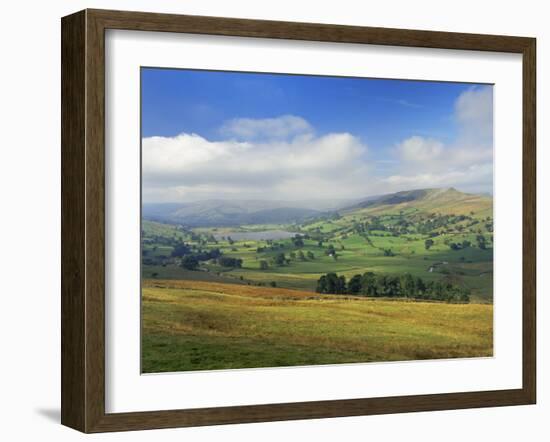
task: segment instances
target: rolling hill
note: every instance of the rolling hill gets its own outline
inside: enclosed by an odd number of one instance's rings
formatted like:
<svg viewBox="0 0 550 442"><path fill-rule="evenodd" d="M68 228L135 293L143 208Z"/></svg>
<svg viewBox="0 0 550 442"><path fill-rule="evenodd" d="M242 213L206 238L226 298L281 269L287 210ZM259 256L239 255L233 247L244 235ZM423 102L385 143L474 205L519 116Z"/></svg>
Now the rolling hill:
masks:
<svg viewBox="0 0 550 442"><path fill-rule="evenodd" d="M402 211L461 215L473 212L480 216L490 216L492 212L492 200L490 196L464 193L452 188L433 188L431 189L418 189L368 197L358 200L325 200L321 199L307 201L211 200L183 203L144 204L142 210L143 218L147 220L181 224L191 227L231 227L255 224L285 224L298 223L333 214L337 211L342 215L357 214L372 215L398 213Z"/></svg>
<svg viewBox="0 0 550 442"><path fill-rule="evenodd" d="M182 204L143 204L143 218L149 220L167 222L175 224L182 224L193 227L236 226L250 224L265 224L269 223L284 224L303 221L308 218L317 216L323 212L307 207L297 207L295 203L276 201L239 200L209 200Z"/></svg>
<svg viewBox="0 0 550 442"><path fill-rule="evenodd" d="M493 201L492 197L484 195L472 194L461 192L453 188L434 188L430 189L418 189L400 192L384 195L374 198L369 198L351 206L346 207L340 210L341 214L358 213L362 213L375 215L378 214L398 213L401 211L412 210L429 213L452 214L460 215L474 212L478 215L492 215L492 209Z"/></svg>
<svg viewBox="0 0 550 442"><path fill-rule="evenodd" d="M233 227L241 225L258 224L289 224L299 222L329 213L333 213L343 207L347 207L365 199L325 198L318 198L302 199L291 201L269 200L241 200L237 199L227 200L216 199L181 203L142 203L142 215L145 220L184 225L191 227Z"/></svg>

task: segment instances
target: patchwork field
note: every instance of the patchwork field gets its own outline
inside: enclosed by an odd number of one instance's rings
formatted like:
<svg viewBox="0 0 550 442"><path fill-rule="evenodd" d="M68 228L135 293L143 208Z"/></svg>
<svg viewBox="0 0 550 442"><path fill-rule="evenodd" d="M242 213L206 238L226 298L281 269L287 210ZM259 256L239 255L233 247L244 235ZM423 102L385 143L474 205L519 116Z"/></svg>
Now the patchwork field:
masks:
<svg viewBox="0 0 550 442"><path fill-rule="evenodd" d="M370 298L345 295L322 295L307 291L193 280L176 280L144 279L142 291L142 369L143 373L259 367L272 367L306 365L492 356L493 307L489 304L453 304L437 302L421 302L399 299Z"/></svg>
<svg viewBox="0 0 550 442"><path fill-rule="evenodd" d="M349 205L338 210L296 212L296 208L280 206L266 209L264 203L243 201L224 204L216 201L186 205L161 219L144 219L142 225L143 328L142 345L142 367L144 372L200 370L490 356L492 352L493 246L492 198L458 192L454 189L425 189L390 194ZM297 217L294 221L274 222Z"/></svg>

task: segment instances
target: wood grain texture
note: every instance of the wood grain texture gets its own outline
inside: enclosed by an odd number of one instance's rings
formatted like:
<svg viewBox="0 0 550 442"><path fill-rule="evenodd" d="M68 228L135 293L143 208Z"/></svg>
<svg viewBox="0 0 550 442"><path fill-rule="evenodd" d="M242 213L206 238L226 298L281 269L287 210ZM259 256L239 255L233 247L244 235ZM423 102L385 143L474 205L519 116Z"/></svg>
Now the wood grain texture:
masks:
<svg viewBox="0 0 550 442"><path fill-rule="evenodd" d="M86 218L86 344L87 348L86 373L87 404L86 409L86 431L90 431L98 425L105 413L105 238L105 69L104 28L99 20L94 20L89 11L86 11L87 18L86 23L86 103L87 107L86 120Z"/></svg>
<svg viewBox="0 0 550 442"><path fill-rule="evenodd" d="M84 432L99 432L331 417L528 404L534 403L536 396L536 344L535 329L536 244L535 69L535 40L530 38L344 26L114 11L86 10L64 18L62 22L62 415L62 423ZM105 414L105 112L105 60L104 35L106 29L118 29L334 42L521 53L523 57L523 362L523 385L522 389L325 401L111 414Z"/></svg>
<svg viewBox="0 0 550 442"><path fill-rule="evenodd" d="M85 429L85 363L86 352L85 341L85 261L86 257L85 244L85 195L84 191L85 163L84 155L85 149L85 58L83 48L85 37L85 12L80 12L63 19L62 34L62 131L61 184L62 198L61 202L62 260L61 272L62 280L61 314L62 322L61 345L62 404L61 411L61 420L63 424L79 429Z"/></svg>
<svg viewBox="0 0 550 442"><path fill-rule="evenodd" d="M523 54L523 388L533 404L536 402L536 245L536 108L536 41L532 38L524 49Z"/></svg>
<svg viewBox="0 0 550 442"><path fill-rule="evenodd" d="M166 14L120 11L96 10L87 10L94 18L101 21L106 29L120 29L217 35L316 41L434 48L486 51L513 52L521 53L531 39L523 37L443 32L339 25L261 20Z"/></svg>

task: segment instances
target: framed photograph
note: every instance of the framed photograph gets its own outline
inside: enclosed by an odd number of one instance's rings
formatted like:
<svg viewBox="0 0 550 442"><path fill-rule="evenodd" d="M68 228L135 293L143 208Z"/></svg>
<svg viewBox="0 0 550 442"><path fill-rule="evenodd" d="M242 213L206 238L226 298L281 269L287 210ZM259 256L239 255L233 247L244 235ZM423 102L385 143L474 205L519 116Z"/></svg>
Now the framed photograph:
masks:
<svg viewBox="0 0 550 442"><path fill-rule="evenodd" d="M62 423L84 432L97 432L530 404L536 401L535 291L536 279L535 38L97 10L87 10L62 18Z"/></svg>

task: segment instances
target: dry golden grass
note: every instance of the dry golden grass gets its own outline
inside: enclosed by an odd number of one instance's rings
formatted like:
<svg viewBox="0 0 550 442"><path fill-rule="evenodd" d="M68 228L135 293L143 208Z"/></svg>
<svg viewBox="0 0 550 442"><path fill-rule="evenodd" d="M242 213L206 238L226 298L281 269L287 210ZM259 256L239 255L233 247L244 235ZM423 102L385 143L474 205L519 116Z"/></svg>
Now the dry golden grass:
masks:
<svg viewBox="0 0 550 442"><path fill-rule="evenodd" d="M144 280L142 286L145 288L161 288L182 289L220 293L236 296L282 299L342 299L342 296L332 295L321 295L308 291L303 291L280 288L263 287L235 284L228 284L205 281L185 280Z"/></svg>
<svg viewBox="0 0 550 442"><path fill-rule="evenodd" d="M145 372L323 364L491 356L493 339L492 324L493 305L470 304L464 305L370 299L332 295L317 295L309 292L272 288L198 281L146 280L143 285L143 366Z"/></svg>

